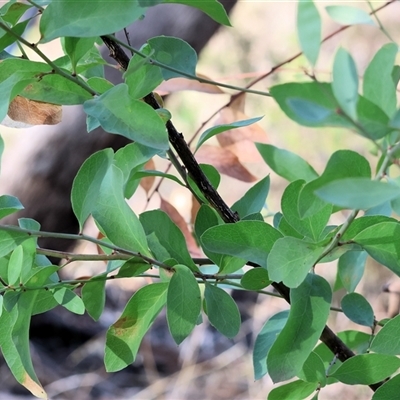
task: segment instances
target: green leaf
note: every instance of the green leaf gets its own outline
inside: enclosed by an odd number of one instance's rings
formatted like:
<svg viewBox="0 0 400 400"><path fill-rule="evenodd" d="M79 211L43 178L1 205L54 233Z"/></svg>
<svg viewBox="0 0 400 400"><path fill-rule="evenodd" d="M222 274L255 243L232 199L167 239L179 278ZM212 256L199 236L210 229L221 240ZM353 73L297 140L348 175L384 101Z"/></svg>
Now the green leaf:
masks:
<svg viewBox="0 0 400 400"><path fill-rule="evenodd" d="M353 385L357 384L366 385L377 383L385 379L396 371L400 366L400 359L394 356L382 354L372 354L367 354L357 355L346 360L331 376L343 383Z"/></svg>
<svg viewBox="0 0 400 400"><path fill-rule="evenodd" d="M332 206L325 203L319 204L312 210L314 198L313 194L308 191L311 195L307 197L308 205L313 212L306 216L301 216L299 210L299 205L300 195L306 186L304 181L299 180L293 182L286 188L281 200L281 204L282 212L287 222L298 232L316 242L320 239L329 220L332 210ZM303 193L302 203L305 202Z"/></svg>
<svg viewBox="0 0 400 400"><path fill-rule="evenodd" d="M274 383L279 382L293 378L301 369L318 340L324 328L329 315L331 300L331 290L327 281L318 275L309 274L303 283L297 288L290 290L291 307L287 323L272 346L268 354L267 361L268 372Z"/></svg>
<svg viewBox="0 0 400 400"><path fill-rule="evenodd" d="M329 83L315 82L307 82L303 83L288 83L275 86L270 89L270 93L288 117L302 125L312 127L325 127L329 126L346 128L355 130L362 136L375 140L383 137L392 131L388 126L389 120L388 116L377 106L362 96L358 96L357 108L358 120L359 125L355 126L347 117L338 112L336 102L332 91L332 87ZM298 100L303 100L316 105L331 110L330 114L325 113L326 117L322 120L309 117L305 118L304 112L299 113ZM290 105L291 103L290 99L296 99L297 103L293 109Z"/></svg>
<svg viewBox="0 0 400 400"><path fill-rule="evenodd" d="M210 0L206 1L202 0L164 0L163 3L175 3L189 5L189 6L197 8L205 13L217 22L222 25L231 26L228 16L224 8L221 3L216 0Z"/></svg>
<svg viewBox="0 0 400 400"><path fill-rule="evenodd" d="M313 66L316 64L320 48L321 38L321 19L318 11L313 1L311 0L299 0L298 4L297 19L297 31L302 51L308 60Z"/></svg>
<svg viewBox="0 0 400 400"><path fill-rule="evenodd" d="M267 257L275 241L282 237L281 233L271 226L261 221L240 221L234 224L228 224L215 226L207 230L201 237L201 241L205 249L213 252L235 256L245 260L254 262L266 268Z"/></svg>
<svg viewBox="0 0 400 400"><path fill-rule="evenodd" d="M3 50L17 41L17 37L21 37L24 34L26 27L30 21L29 19L17 24L11 28L11 30L14 34L5 31L4 35L0 34L0 51L4 51Z"/></svg>
<svg viewBox="0 0 400 400"><path fill-rule="evenodd" d="M310 101L299 98L288 98L287 101L288 106L294 111L296 115L305 121L312 123L321 123L325 120L332 115L332 110Z"/></svg>
<svg viewBox="0 0 400 400"><path fill-rule="evenodd" d="M370 347L371 335L367 333L353 330L343 331L338 333L337 336L352 350L357 353L366 353Z"/></svg>
<svg viewBox="0 0 400 400"><path fill-rule="evenodd" d="M197 55L196 52L188 43L181 39L173 37L160 36L152 38L147 41L154 53L152 58L165 65L173 68L189 75L196 76ZM164 79L167 80L176 77L181 77L182 73L171 71L161 67L161 72Z"/></svg>
<svg viewBox="0 0 400 400"><path fill-rule="evenodd" d="M11 312L13 310L17 303L20 297L22 292L6 291L4 295L3 296L3 302L4 308L7 312Z"/></svg>
<svg viewBox="0 0 400 400"><path fill-rule="evenodd" d="M348 251L339 258L338 265L338 276L339 276L344 288L349 292L353 292L360 281L363 275L367 256L367 252L352 251Z"/></svg>
<svg viewBox="0 0 400 400"><path fill-rule="evenodd" d="M47 266L43 266L32 268L29 275L26 279L25 285L28 289L32 290L35 288L40 288L49 283L54 283L59 282L59 278L57 272L59 271L60 267L53 265L49 265Z"/></svg>
<svg viewBox="0 0 400 400"><path fill-rule="evenodd" d="M395 274L400 275L400 270L399 257L400 251L398 243L400 231L399 232L398 223L381 223L373 226L363 231L355 238L354 242L362 246L362 248L366 250L371 257L394 272Z"/></svg>
<svg viewBox="0 0 400 400"><path fill-rule="evenodd" d="M119 84L93 100L89 100L84 103L84 111L91 117L95 118L106 132L119 134L139 143L159 150L164 150L168 149L168 136L164 125L161 119L153 109L148 105L141 101L131 98L128 92L128 86L124 84Z"/></svg>
<svg viewBox="0 0 400 400"><path fill-rule="evenodd" d="M3 20L11 24L11 25L15 25L23 15L26 11L32 7L32 5L20 3L19 2L17 3L13 1L8 1L0 10L0 14Z"/></svg>
<svg viewBox="0 0 400 400"><path fill-rule="evenodd" d="M268 400L290 400L292 399L301 400L306 398L310 395L316 390L318 386L318 382L305 382L301 380L298 380L288 383L276 388L272 389L268 396Z"/></svg>
<svg viewBox="0 0 400 400"><path fill-rule="evenodd" d="M199 210L197 214L194 227L197 238L199 241L204 232L210 227L223 224L222 220L216 212L216 211L207 205L202 205ZM232 256L221 254L215 253L203 248L203 250L209 259L210 258L219 268L219 274L227 274L235 272L244 266L246 262L246 260Z"/></svg>
<svg viewBox="0 0 400 400"><path fill-rule="evenodd" d="M18 382L24 386L34 395L40 398L47 398L45 391L39 382L34 371L29 351L29 329L31 312L36 296L37 292L33 291L21 293L19 304L11 313L3 312L0 319L0 344L3 355L12 373Z"/></svg>
<svg viewBox="0 0 400 400"><path fill-rule="evenodd" d="M42 314L43 313L53 309L59 305L55 299L50 291L39 291L32 311L32 315Z"/></svg>
<svg viewBox="0 0 400 400"><path fill-rule="evenodd" d="M309 356L303 365L302 369L297 376L302 380L306 382L313 382L320 383L323 387L326 383L326 368L320 356L313 351Z"/></svg>
<svg viewBox="0 0 400 400"><path fill-rule="evenodd" d="M85 311L85 307L83 302L81 298L71 290L65 287L54 289L53 295L56 301L61 305L73 313L82 315Z"/></svg>
<svg viewBox="0 0 400 400"><path fill-rule="evenodd" d="M46 43L58 37L68 36L81 37L91 37L111 34L121 30L136 20L144 14L144 9L138 5L137 1L125 0L120 0L118 6L110 7L110 4L101 0L87 0L80 2L78 8L75 0L58 0L50 3L43 13L40 22L40 30L42 37L41 42Z"/></svg>
<svg viewBox="0 0 400 400"><path fill-rule="evenodd" d="M335 57L333 69L333 76L332 89L335 97L344 113L348 115L352 120L357 120L358 83L358 76L356 66L354 61L350 54L344 48L339 48Z"/></svg>
<svg viewBox="0 0 400 400"><path fill-rule="evenodd" d="M168 258L172 258L176 260L180 263L189 267L193 271L198 272L199 270L195 263L193 261L187 249L186 241L181 231L166 213L160 210L154 210L145 212L140 215L140 220L146 235L154 234L160 243L168 253ZM158 258L156 253L157 260Z"/></svg>
<svg viewBox="0 0 400 400"><path fill-rule="evenodd" d="M169 284L167 298L167 319L170 332L175 342L179 345L191 332L195 326L201 311L201 296L199 286L192 272L188 267L179 264L174 266L174 273Z"/></svg>
<svg viewBox="0 0 400 400"><path fill-rule="evenodd" d="M278 282L282 282L287 286L291 288L296 288L302 283L311 269L316 263L322 252L323 248L315 244L304 241L297 238L288 236L277 240L274 244L270 253L269 254L267 262L269 276L272 281Z"/></svg>
<svg viewBox="0 0 400 400"><path fill-rule="evenodd" d="M262 289L270 285L272 281L269 278L268 272L263 268L254 268L249 270L245 273L241 279L241 283L242 287L248 290L257 291Z"/></svg>
<svg viewBox="0 0 400 400"><path fill-rule="evenodd" d="M285 310L278 313L272 316L264 325L256 338L253 350L253 364L254 368L255 380L261 379L265 375L267 374L267 363L266 361L268 353L271 347L279 334L287 322L289 311Z"/></svg>
<svg viewBox="0 0 400 400"><path fill-rule="evenodd" d="M307 182L313 180L318 177L318 175L310 164L299 156L291 152L268 144L256 143L257 149L266 163L275 173L291 182L297 180L301 179Z"/></svg>
<svg viewBox="0 0 400 400"><path fill-rule="evenodd" d="M368 228L382 223L395 223L399 222L396 219L385 216L379 215L373 216L363 216L355 219L343 235L342 240L347 240L345 241L351 240L358 234Z"/></svg>
<svg viewBox="0 0 400 400"><path fill-rule="evenodd" d="M355 7L349 6L327 6L326 10L330 17L336 22L342 25L349 25L362 24L375 25L371 17L368 13L361 9Z"/></svg>
<svg viewBox="0 0 400 400"><path fill-rule="evenodd" d="M134 193L137 187L138 182L132 177L138 170L142 169L143 165L156 154L159 154L158 150L135 143L130 143L117 151L114 157L114 163L123 173L125 185L124 194L126 198L130 198Z"/></svg>
<svg viewBox="0 0 400 400"><path fill-rule="evenodd" d="M351 209L367 209L378 205L384 202L395 198L400 195L400 188L394 185L378 181L372 181L367 178L347 178L336 180L325 185L315 191L316 195L328 202L341 207Z"/></svg>
<svg viewBox="0 0 400 400"><path fill-rule="evenodd" d="M374 312L371 306L365 298L361 295L357 293L349 293L342 298L341 303L341 307L345 315L352 321L358 324L370 327L374 327Z"/></svg>
<svg viewBox="0 0 400 400"><path fill-rule="evenodd" d="M125 249L137 252L147 256L151 256L148 247L144 230L137 216L125 201L123 193L123 176L121 171L113 165L108 170L102 181L94 207L92 214L95 220L103 232L112 243Z"/></svg>
<svg viewBox="0 0 400 400"><path fill-rule="evenodd" d="M10 231L0 230L0 257L3 257L9 253L25 240L29 238L30 237L27 233L14 231L16 232Z"/></svg>
<svg viewBox="0 0 400 400"><path fill-rule="evenodd" d="M99 319L103 311L105 304L105 287L106 279L100 280L95 280L85 283L82 289L82 299L85 307L89 315L96 321Z"/></svg>
<svg viewBox="0 0 400 400"><path fill-rule="evenodd" d="M7 195L3 195L1 196L0 197L0 219L1 219L20 210L24 209L23 205L20 203L19 199L13 196ZM1 154L2 150L0 147L0 160L1 158ZM1 144L0 142L0 146L1 148Z"/></svg>
<svg viewBox="0 0 400 400"><path fill-rule="evenodd" d="M243 218L251 214L259 213L263 208L266 202L266 199L268 195L270 184L270 178L271 177L267 176L261 180L248 190L242 198L234 203L231 208L232 210L237 212L241 218Z"/></svg>
<svg viewBox="0 0 400 400"><path fill-rule="evenodd" d="M390 380L386 382L376 390L371 399L372 400L397 400L398 396L398 389L400 385L400 375L398 374L390 379Z"/></svg>
<svg viewBox="0 0 400 400"><path fill-rule="evenodd" d="M41 76L42 73L48 73L51 71L51 67L44 63L30 61L17 58L8 58L0 63L0 90L3 99L0 103L0 122L4 119L7 113L10 101L28 85L33 83L38 80L37 76Z"/></svg>
<svg viewBox="0 0 400 400"><path fill-rule="evenodd" d="M212 137L219 134L220 133L233 129L247 126L255 123L262 119L262 117L256 117L258 118L254 118L235 122L229 124L219 125L210 128L203 132L199 139L198 143L197 143L195 151L197 151L202 145L205 142Z"/></svg>
<svg viewBox="0 0 400 400"><path fill-rule="evenodd" d="M77 84L57 74L48 74L41 77L40 80L31 83L22 90L20 94L28 99L62 105L79 105L92 98L91 94Z"/></svg>
<svg viewBox="0 0 400 400"><path fill-rule="evenodd" d="M87 84L94 90L99 93L102 94L113 87L114 86L112 83L105 79L100 77L92 77L87 80Z"/></svg>
<svg viewBox="0 0 400 400"><path fill-rule="evenodd" d="M94 37L87 37L83 38L75 37L64 37L64 47L65 53L69 56L71 63L74 72L76 72L76 67L79 61L93 46L96 38Z"/></svg>
<svg viewBox="0 0 400 400"><path fill-rule="evenodd" d="M128 302L121 316L108 330L106 338L105 360L105 364L107 372L114 372L122 369L134 362L141 342L144 336L166 303L167 295L168 283L156 283L145 286L137 291Z"/></svg>
<svg viewBox="0 0 400 400"><path fill-rule="evenodd" d="M12 286L16 285L20 280L21 273L23 264L23 249L21 245L20 245L15 248L11 254L9 262L8 271L8 284Z"/></svg>
<svg viewBox="0 0 400 400"><path fill-rule="evenodd" d="M217 189L219 185L221 176L220 175L218 171L214 166L207 164L199 164L201 169L208 179L213 187ZM188 181L189 185L191 188L200 199L202 199L205 204L209 204L202 192L194 181L189 175L188 177Z"/></svg>
<svg viewBox="0 0 400 400"><path fill-rule="evenodd" d="M123 264L118 272L117 277L133 277L138 276L146 271L151 268L151 265L146 262L144 262L142 258L136 257L134 257L124 263Z"/></svg>
<svg viewBox="0 0 400 400"><path fill-rule="evenodd" d="M154 51L148 43L141 48L141 52L147 55L147 58L143 58L138 55L133 56L130 61L127 70L124 75L125 81L129 88L129 93L132 98L136 99L140 99L147 95L155 89L164 80L161 68L152 64L150 61Z"/></svg>
<svg viewBox="0 0 400 400"><path fill-rule="evenodd" d="M398 50L398 46L394 43L390 43L385 45L377 52L364 73L363 86L363 93L366 98L379 107L390 117L392 117L396 110L397 101L396 92L396 86L393 81L392 76L393 67Z"/></svg>
<svg viewBox="0 0 400 400"><path fill-rule="evenodd" d="M239 310L235 302L229 294L217 286L206 284L204 295L206 305L207 315L210 322L220 333L229 338L235 337L238 333L240 329L241 321Z"/></svg>
<svg viewBox="0 0 400 400"><path fill-rule="evenodd" d="M94 209L97 201L101 185L105 176L113 161L113 153L112 149L104 149L93 154L82 164L73 182L71 193L71 202L74 213L79 222L80 230L81 232L85 222Z"/></svg>
<svg viewBox="0 0 400 400"><path fill-rule="evenodd" d="M374 352L383 354L394 355L400 355L400 338L398 334L400 327L400 314L386 323L383 327L376 335L372 341L370 349Z"/></svg>

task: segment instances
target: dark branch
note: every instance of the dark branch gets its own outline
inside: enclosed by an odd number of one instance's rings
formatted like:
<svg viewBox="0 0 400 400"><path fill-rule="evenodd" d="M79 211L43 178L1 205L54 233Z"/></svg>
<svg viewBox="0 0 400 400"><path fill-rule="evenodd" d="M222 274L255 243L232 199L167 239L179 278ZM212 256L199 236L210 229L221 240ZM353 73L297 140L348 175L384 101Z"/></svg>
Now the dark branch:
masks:
<svg viewBox="0 0 400 400"><path fill-rule="evenodd" d="M238 215L231 210L226 204L204 174L194 157L182 134L178 132L171 121L168 121L166 125L168 132L170 142L179 156L191 177L195 182L202 193L223 219L226 223L234 223L239 221ZM322 342L326 345L339 360L343 362L355 355L329 327L325 326L320 338ZM108 37L101 37L105 44L109 48L111 57L113 57L123 69L127 69L129 62L129 58L118 44L114 42ZM290 289L281 282L273 282L272 285L282 296L290 304ZM155 109L161 108L152 92L144 98L144 101ZM384 383L381 382L373 385L369 385L374 392Z"/></svg>

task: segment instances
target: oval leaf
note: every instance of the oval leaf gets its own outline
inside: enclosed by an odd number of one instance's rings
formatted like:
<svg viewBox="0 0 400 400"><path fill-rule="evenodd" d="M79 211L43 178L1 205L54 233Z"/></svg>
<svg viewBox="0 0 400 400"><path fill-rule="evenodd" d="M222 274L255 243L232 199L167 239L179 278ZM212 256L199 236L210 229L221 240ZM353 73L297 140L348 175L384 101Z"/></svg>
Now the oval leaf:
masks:
<svg viewBox="0 0 400 400"><path fill-rule="evenodd" d="M299 156L291 152L268 144L256 143L257 148L267 165L276 173L280 176L288 180L289 182L301 179L307 182L317 178L318 175L310 164Z"/></svg>
<svg viewBox="0 0 400 400"><path fill-rule="evenodd" d="M377 181L372 181L367 178L346 178L344 179L336 180L325 185L315 191L316 195L324 200L340 207L352 209L368 209L395 198L400 195L400 188L397 186Z"/></svg>
<svg viewBox="0 0 400 400"><path fill-rule="evenodd" d="M397 104L396 87L393 81L392 74L395 60L398 50L398 46L394 43L390 43L385 45L377 52L364 73L363 86L363 93L366 98L381 108L390 117L395 113Z"/></svg>
<svg viewBox="0 0 400 400"><path fill-rule="evenodd" d="M400 375L396 375L377 389L376 391L373 395L371 399L372 400L397 400L399 391L400 383Z"/></svg>
<svg viewBox="0 0 400 400"><path fill-rule="evenodd" d="M268 272L263 268L253 268L246 272L241 279L241 284L245 289L250 290L257 291L262 289L271 284L272 281L269 278Z"/></svg>
<svg viewBox="0 0 400 400"><path fill-rule="evenodd" d="M89 100L84 103L84 111L91 117L109 133L119 134L139 143L152 148L160 150L168 150L168 136L163 122L156 112L148 105L141 101L131 98L128 92L128 86L125 84L121 84L114 87L95 99ZM97 125L89 126L89 132L94 127Z"/></svg>
<svg viewBox="0 0 400 400"><path fill-rule="evenodd" d="M71 193L71 202L74 213L78 220L80 227L81 232L85 222L93 210L96 203L102 182L107 172L113 161L113 153L112 149L106 149L95 153L88 158L81 166L73 182Z"/></svg>
<svg viewBox="0 0 400 400"><path fill-rule="evenodd" d="M372 354L367 354L357 355L348 359L330 376L335 378L341 382L352 385L358 384L365 385L370 385L382 381L395 372L400 366L400 359L394 356L370 353Z"/></svg>
<svg viewBox="0 0 400 400"><path fill-rule="evenodd" d="M348 52L341 47L336 54L333 69L333 78L332 87L334 95L344 113L354 120L358 119L357 118L358 86L358 76L356 66L354 60Z"/></svg>
<svg viewBox="0 0 400 400"><path fill-rule="evenodd" d="M40 23L40 29L42 36L41 43L48 42L58 37L66 36L79 37L91 37L110 34L121 30L145 14L145 8L140 7L136 1L126 0L120 0L120 5L111 8L109 3L102 0L87 0L80 2L78 8L76 2L68 0L58 0L50 3L44 10Z"/></svg>
<svg viewBox="0 0 400 400"><path fill-rule="evenodd" d="M313 1L311 0L301 0L298 2L297 23L297 30L301 48L304 54L313 66L316 64L319 52L321 40L321 19L318 11Z"/></svg>
<svg viewBox="0 0 400 400"><path fill-rule="evenodd" d="M285 237L277 240L274 244L267 260L268 270L270 279L276 282L282 282L290 288L296 288L302 283L319 258L322 252L322 248L315 244L304 241L294 237Z"/></svg>
<svg viewBox="0 0 400 400"><path fill-rule="evenodd" d="M206 249L216 253L232 255L241 258L245 260L254 262L266 268L267 257L275 241L282 237L281 233L271 226L261 221L240 221L234 224L228 224L215 226L205 231L201 237L201 241Z"/></svg>
<svg viewBox="0 0 400 400"><path fill-rule="evenodd" d="M53 295L56 301L61 305L70 311L74 313L82 315L85 311L85 307L83 302L81 298L71 290L65 287L54 289Z"/></svg>
<svg viewBox="0 0 400 400"><path fill-rule="evenodd" d="M235 302L229 294L217 286L206 284L204 296L205 296L207 315L211 324L222 334L228 338L232 338L236 336L240 330L241 320L240 314L237 306Z"/></svg>
<svg viewBox="0 0 400 400"><path fill-rule="evenodd" d="M332 294L330 286L324 278L314 274L309 274L303 283L297 288L290 290L291 307L287 323L272 346L268 354L267 363L268 372L274 382L279 382L293 378L301 369L315 345L316 345L325 326L329 314Z"/></svg>
<svg viewBox="0 0 400 400"><path fill-rule="evenodd" d="M124 368L135 360L141 341L164 306L166 301L167 295L168 283L156 283L145 286L137 291L131 298L126 305L121 317L108 329L106 338L105 361L106 370L109 372L114 372Z"/></svg>
<svg viewBox="0 0 400 400"><path fill-rule="evenodd" d="M112 243L125 249L137 252L151 257L144 230L137 216L125 201L123 191L123 175L120 169L112 165L107 171L103 179L93 208L92 214L95 220L103 232Z"/></svg>
<svg viewBox="0 0 400 400"><path fill-rule="evenodd" d="M374 338L371 344L371 351L378 353L386 354L391 355L400 355L400 338L398 333L400 330L400 315L399 315L387 322Z"/></svg>
<svg viewBox="0 0 400 400"><path fill-rule="evenodd" d="M352 321L358 324L370 327L373 327L374 323L374 314L373 310L371 306L365 298L361 295L357 293L350 293L343 297L341 304L342 309L345 315Z"/></svg>
<svg viewBox="0 0 400 400"><path fill-rule="evenodd" d="M259 213L264 208L269 191L270 184L270 180L269 176L268 176L261 180L248 190L243 197L232 205L231 209L239 214L240 218L244 218L249 215Z"/></svg>
<svg viewBox="0 0 400 400"><path fill-rule="evenodd" d="M99 319L103 311L105 304L105 288L106 278L101 280L95 280L85 283L82 289L82 299L84 303L86 309L89 315L96 321Z"/></svg>
<svg viewBox="0 0 400 400"><path fill-rule="evenodd" d="M374 23L371 17L368 13L361 9L355 7L349 6L327 6L326 10L330 17L336 22L340 24L345 25L365 24L374 25Z"/></svg>
<svg viewBox="0 0 400 400"><path fill-rule="evenodd" d="M164 65L179 71L172 71L161 66L161 72L164 79L167 80L173 78L182 76L181 71L186 75L191 75L195 80L196 74L197 56L196 52L188 43L181 39L173 37L160 36L147 40L150 47L154 52L153 58Z"/></svg>
<svg viewBox="0 0 400 400"><path fill-rule="evenodd" d="M199 286L193 274L189 268L183 265L178 264L173 267L175 271L170 281L168 290L167 301L167 319L170 332L175 342L179 345L191 332L195 326L199 317L201 309L201 296Z"/></svg>
<svg viewBox="0 0 400 400"><path fill-rule="evenodd" d="M267 374L267 364L266 359L269 351L274 342L286 323L288 318L289 311L285 310L278 313L272 316L264 325L256 338L253 350L253 362L255 378L256 380L260 379Z"/></svg>
<svg viewBox="0 0 400 400"><path fill-rule="evenodd" d="M353 292L360 281L363 275L367 256L367 252L353 251L348 251L339 258L338 265L338 275L342 283L344 288L349 292Z"/></svg>
<svg viewBox="0 0 400 400"><path fill-rule="evenodd" d="M297 380L283 385L272 390L271 391L268 396L268 400L281 400L288 399L286 400L292 399L301 400L306 398L315 391L318 386L318 382L305 382L301 380Z"/></svg>

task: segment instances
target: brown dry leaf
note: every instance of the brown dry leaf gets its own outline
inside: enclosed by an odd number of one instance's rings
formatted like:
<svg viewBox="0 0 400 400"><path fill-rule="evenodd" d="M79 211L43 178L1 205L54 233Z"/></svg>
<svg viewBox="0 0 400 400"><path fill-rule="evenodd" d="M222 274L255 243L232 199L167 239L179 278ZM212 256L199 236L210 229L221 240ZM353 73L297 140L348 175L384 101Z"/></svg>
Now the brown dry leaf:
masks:
<svg viewBox="0 0 400 400"><path fill-rule="evenodd" d="M196 153L196 158L198 162L203 163L210 164L214 166L219 172L227 175L237 179L244 182L253 182L258 179L248 171L240 162L237 156L233 152L226 148L222 148L214 146L207 145L203 145Z"/></svg>
<svg viewBox="0 0 400 400"><path fill-rule="evenodd" d="M190 222L193 226L194 225L198 211L199 211L201 205L200 204L194 196L192 194L192 201L191 214L191 218Z"/></svg>
<svg viewBox="0 0 400 400"><path fill-rule="evenodd" d="M172 204L165 200L161 197L160 209L167 213L171 219L179 228L182 232L186 240L187 246L189 251L192 256L197 257L201 257L201 252L195 240L192 235L192 234L189 230L187 223L178 211Z"/></svg>
<svg viewBox="0 0 400 400"><path fill-rule="evenodd" d="M31 378L29 374L25 371L24 370L22 378L20 382L27 389L35 396L39 398L46 399L47 399L47 395L40 383L39 383Z"/></svg>
<svg viewBox="0 0 400 400"><path fill-rule="evenodd" d="M267 143L268 141L266 132L261 128L259 124L253 124L248 126L234 129L223 132L216 136L221 147L228 147L230 151L237 155L241 162L262 162L262 159L254 144L256 142ZM246 99L245 94L241 94L229 106L224 108L220 111L219 116L215 122L215 125L228 124L237 121L245 120L250 118L244 113L245 99Z"/></svg>
<svg viewBox="0 0 400 400"><path fill-rule="evenodd" d="M146 194L148 194L153 185L155 181L156 176L147 176L149 177L145 177L140 180L140 186L145 190ZM153 159L151 159L145 164L144 169L147 170L155 170L156 168Z"/></svg>
<svg viewBox="0 0 400 400"><path fill-rule="evenodd" d="M203 83L196 80L191 79L182 77L174 78L163 82L155 89L161 96L176 92L181 91L195 91L213 94L224 94L225 92L217 86L207 83ZM211 80L212 79L200 74L196 74L200 78Z"/></svg>
<svg viewBox="0 0 400 400"><path fill-rule="evenodd" d="M62 116L62 106L48 103L31 100L20 96L16 96L9 106L8 115L13 121L21 122L32 126L37 125L55 125L61 122Z"/></svg>
<svg viewBox="0 0 400 400"><path fill-rule="evenodd" d="M105 252L103 250L100 246L101 245L96 244L97 253L100 255L105 255ZM99 231L97 235L97 239L100 240L105 237L102 233L102 232ZM107 263L105 260L104 263Z"/></svg>

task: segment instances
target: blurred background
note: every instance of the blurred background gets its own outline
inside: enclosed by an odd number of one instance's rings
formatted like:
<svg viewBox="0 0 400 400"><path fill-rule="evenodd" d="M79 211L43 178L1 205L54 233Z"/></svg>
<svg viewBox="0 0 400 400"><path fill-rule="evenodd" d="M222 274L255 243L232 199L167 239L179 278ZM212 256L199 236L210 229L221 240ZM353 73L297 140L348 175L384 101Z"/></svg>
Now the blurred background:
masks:
<svg viewBox="0 0 400 400"><path fill-rule="evenodd" d="M251 351L256 336L267 319L288 306L283 300L268 296L236 291L232 294L239 305L243 322L240 334L233 340L222 337L205 320L178 348L171 340L163 314L156 322L142 344L140 354L134 364L125 370L114 374L106 374L103 363L105 331L116 320L133 292L146 283L144 279L125 279L108 285L108 299L106 309L98 324L86 317L73 316L62 309L33 318L31 331L33 360L37 373L51 399L107 400L134 399L265 399L273 386L268 377L254 381ZM166 103L176 127L195 144L197 135L216 123L231 122L230 118L242 119L263 116L258 125L231 132L234 138L230 143L228 133L224 142L213 137L198 156L199 161L213 164L224 172L219 190L228 205L232 204L256 182L267 174L271 175L271 187L265 211L268 216L280 210L280 198L287 183L270 171L256 151L252 141L269 143L294 152L305 158L318 172L322 172L329 157L335 150L346 148L360 153L369 159L373 168L378 160L371 153L373 147L367 140L349 131L338 129L315 129L300 127L287 118L270 97L246 94L229 107L225 107L235 92L223 89L224 93L212 94L199 91L178 91L178 85L171 85ZM216 28L208 17L202 19L185 6L158 6L141 21L130 29L132 42L138 47L145 42L147 33L183 36L197 49L204 47L199 55L198 73L217 81L239 86L244 86L300 51L296 31L296 2L248 1L224 1L229 10L233 27L222 27L213 35ZM45 231L75 232L77 228L68 203L71 181L71 168L77 168L90 153L103 147L112 146L116 149L127 143L122 139L100 132L84 133L84 119L78 107L65 107L62 124L54 127L38 127L22 130L0 127L5 143L0 180L0 193L17 195L26 207L23 215L38 219ZM317 67L312 71L303 56L287 64L256 84L253 89L266 91L275 84L292 81L309 80L308 74L313 72L320 81L329 80L334 55L339 45L347 48L355 59L360 77L375 53L389 39L375 26L359 25L338 34L322 45ZM394 293L398 284L389 271L369 260L363 280L356 289L372 303L378 320L398 311L398 294L382 292L382 285L389 283ZM175 207L190 228L194 211L191 197L183 188L165 181L155 193L157 182L150 182L151 189L140 187L130 203L137 214L160 205L161 199ZM23 388L16 384L3 361L0 367L0 398L5 400L32 399ZM372 397L369 389L336 384L322 389L318 399L348 398L365 399ZM398 17L400 5L397 1L378 13L379 19L394 39L399 41ZM103 263L90 263L69 265L66 277L86 276L104 270ZM329 19L324 7L342 2L319 2L317 6L323 18L323 37L341 27ZM355 328L341 313L332 313L328 324L335 332ZM318 272L334 284L336 271L335 262L318 266ZM59 46L55 43L41 50L55 58L61 55ZM71 244L48 241L40 245L50 248L68 249ZM87 244L78 243L75 252L95 253L96 249ZM368 2L345 2L350 5L370 11ZM85 233L97 235L94 224L89 222L85 228ZM344 222L345 214L334 214L332 222L338 224ZM163 170L168 166L164 160L155 159L156 167ZM340 306L341 291L335 293L335 306ZM384 4L373 2L373 8ZM173 10L168 18L167 8Z"/></svg>

